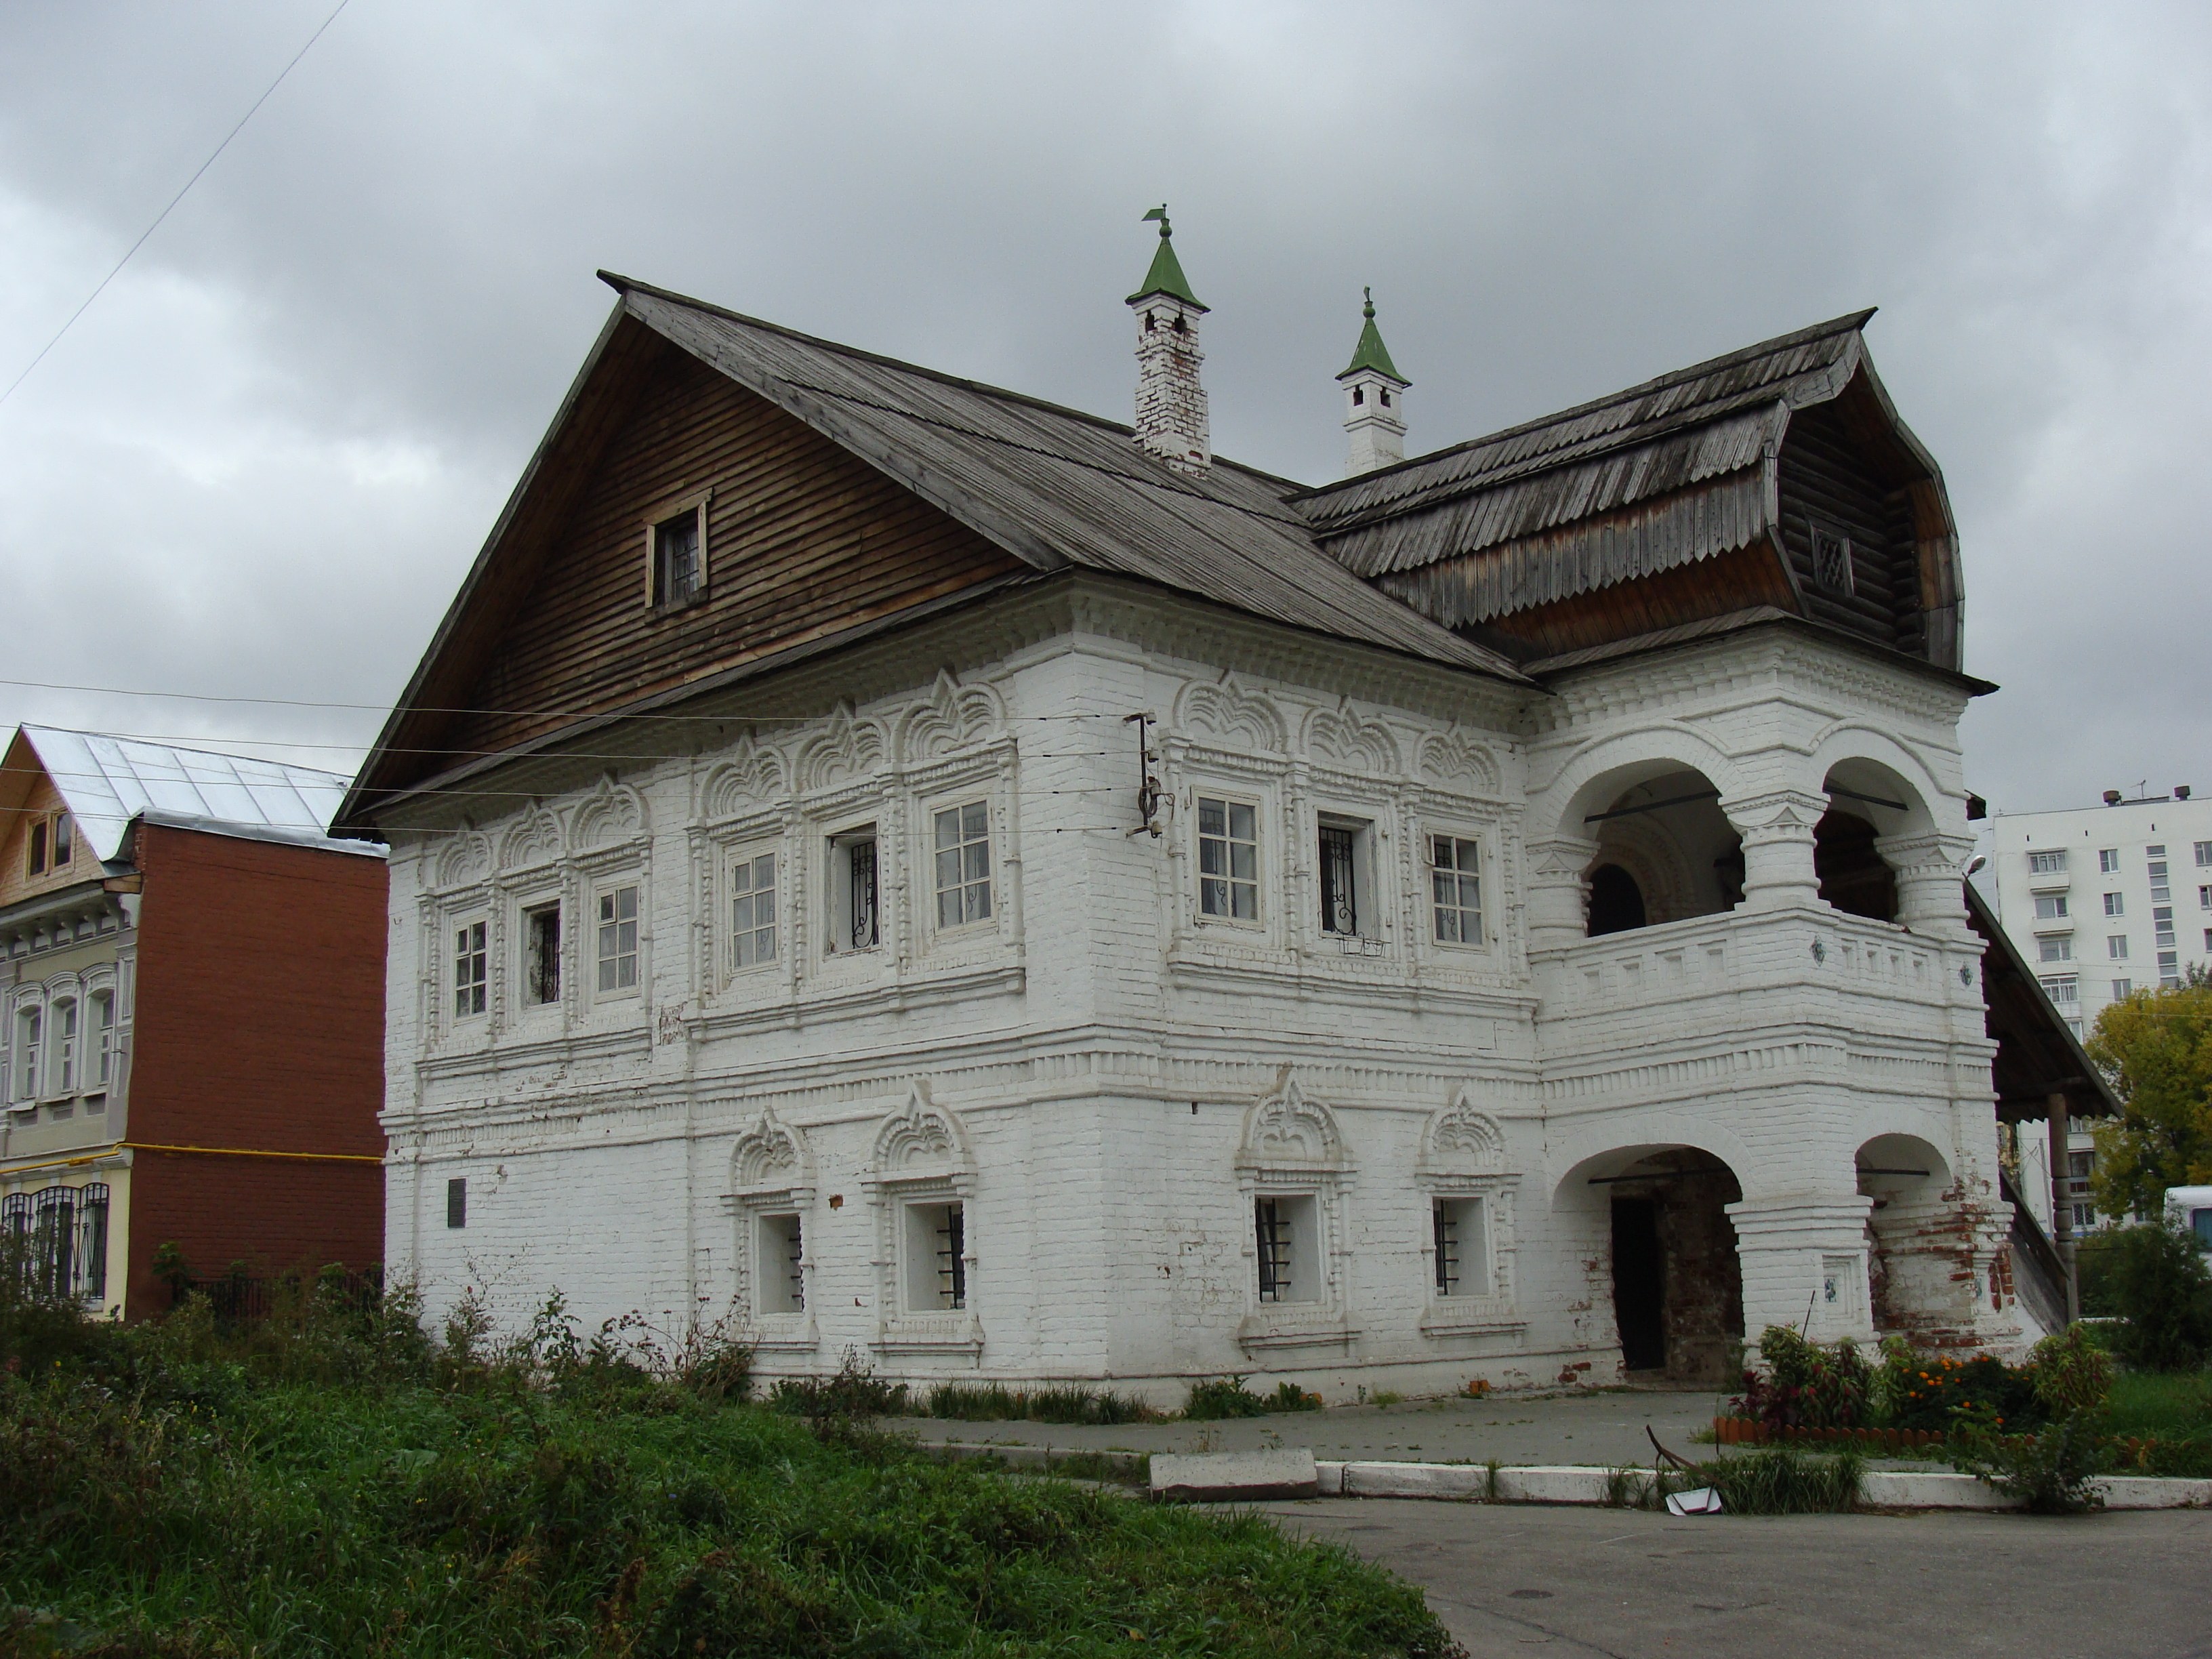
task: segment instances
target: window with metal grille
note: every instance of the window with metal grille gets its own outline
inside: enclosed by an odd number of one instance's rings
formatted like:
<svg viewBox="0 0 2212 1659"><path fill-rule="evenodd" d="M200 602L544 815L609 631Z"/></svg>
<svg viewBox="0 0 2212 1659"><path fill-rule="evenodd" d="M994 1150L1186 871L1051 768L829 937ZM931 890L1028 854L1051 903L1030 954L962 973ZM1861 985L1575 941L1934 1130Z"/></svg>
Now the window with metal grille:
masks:
<svg viewBox="0 0 2212 1659"><path fill-rule="evenodd" d="M2067 869L2067 854L2063 850L2032 852L2029 857L2030 872L2033 874L2063 873Z"/></svg>
<svg viewBox="0 0 2212 1659"><path fill-rule="evenodd" d="M1809 526L1814 581L1818 586L1835 594L1850 595L1854 591L1850 541L1826 526L1816 523Z"/></svg>
<svg viewBox="0 0 2212 1659"><path fill-rule="evenodd" d="M31 1194L17 1191L0 1198L0 1242L4 1240L14 1270L22 1274L27 1283L30 1267L28 1250L33 1202Z"/></svg>
<svg viewBox="0 0 2212 1659"><path fill-rule="evenodd" d="M1480 945L1484 941L1480 896L1480 845L1474 840L1436 835L1430 839L1435 937L1439 943Z"/></svg>
<svg viewBox="0 0 2212 1659"><path fill-rule="evenodd" d="M1480 1196L1433 1199L1432 1202L1432 1236L1435 1291L1438 1297L1480 1296L1490 1294L1492 1288L1487 1257L1487 1235Z"/></svg>
<svg viewBox="0 0 2212 1659"><path fill-rule="evenodd" d="M761 1217L757 1267L759 1311L765 1313L795 1313L804 1311L802 1223L799 1214L790 1213Z"/></svg>
<svg viewBox="0 0 2212 1659"><path fill-rule="evenodd" d="M1322 926L1324 932L1343 935L1356 935L1360 932L1358 899L1357 864L1358 831L1352 826L1324 823L1319 828Z"/></svg>
<svg viewBox="0 0 2212 1659"><path fill-rule="evenodd" d="M658 607L685 604L696 596L701 586L700 531L702 509L696 507L656 525L653 531L652 604Z"/></svg>
<svg viewBox="0 0 2212 1659"><path fill-rule="evenodd" d="M488 976L487 922L478 921L461 925L455 933L454 975L454 1011L457 1018L465 1018L485 1013Z"/></svg>
<svg viewBox="0 0 2212 1659"><path fill-rule="evenodd" d="M34 1194L31 1234L30 1269L33 1292L51 1298L70 1293L76 1273L76 1251L78 1240L76 1189L57 1185Z"/></svg>
<svg viewBox="0 0 2212 1659"><path fill-rule="evenodd" d="M467 1182L465 1177L449 1178L447 1186L447 1209L446 1224L448 1230L465 1229L467 1219Z"/></svg>
<svg viewBox="0 0 2212 1659"><path fill-rule="evenodd" d="M732 915L731 966L735 970L774 962L776 955L776 855L772 852L738 860L731 870Z"/></svg>
<svg viewBox="0 0 2212 1659"><path fill-rule="evenodd" d="M988 920L993 912L988 805L979 801L939 811L934 814L934 867L938 927L949 928Z"/></svg>
<svg viewBox="0 0 2212 1659"><path fill-rule="evenodd" d="M915 1202L907 1206L907 1283L908 1311L923 1312L964 1310L967 1288L963 1204L954 1202Z"/></svg>
<svg viewBox="0 0 2212 1659"><path fill-rule="evenodd" d="M1260 1301L1272 1303L1292 1299L1291 1261L1292 1237L1288 1203L1275 1198L1262 1197L1255 1200L1255 1224Z"/></svg>
<svg viewBox="0 0 2212 1659"><path fill-rule="evenodd" d="M1200 863L1200 910L1203 915L1240 921L1257 921L1257 810L1250 804L1202 796L1197 799Z"/></svg>
<svg viewBox="0 0 2212 1659"><path fill-rule="evenodd" d="M73 1258L74 1278L71 1293L88 1299L104 1297L106 1290L110 1190L105 1182L89 1182L77 1190L77 1237Z"/></svg>
<svg viewBox="0 0 2212 1659"><path fill-rule="evenodd" d="M599 895L598 902L597 936L598 989L601 994L613 994L635 988L638 982L638 889L629 885Z"/></svg>
<svg viewBox="0 0 2212 1659"><path fill-rule="evenodd" d="M830 951L864 950L877 947L880 939L878 842L873 825L839 836L831 843L833 921Z"/></svg>
<svg viewBox="0 0 2212 1659"><path fill-rule="evenodd" d="M561 1000L561 909L558 902L530 908L523 912L525 946L524 980L526 1002L537 1006L556 1004Z"/></svg>

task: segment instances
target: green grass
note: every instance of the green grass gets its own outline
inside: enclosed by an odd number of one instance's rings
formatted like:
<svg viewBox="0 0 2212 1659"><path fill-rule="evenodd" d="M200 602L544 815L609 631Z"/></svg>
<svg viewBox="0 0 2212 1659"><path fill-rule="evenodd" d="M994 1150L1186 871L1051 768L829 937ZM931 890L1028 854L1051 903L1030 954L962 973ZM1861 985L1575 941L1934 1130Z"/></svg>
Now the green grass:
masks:
<svg viewBox="0 0 2212 1659"><path fill-rule="evenodd" d="M2102 1413L2103 1425L2110 1433L2128 1437L2183 1438L2193 1435L2212 1434L2212 1375L2124 1371L2116 1376Z"/></svg>
<svg viewBox="0 0 2212 1659"><path fill-rule="evenodd" d="M1000 1384L945 1383L932 1389L921 1410L935 1419L972 1421L1032 1420L1069 1425L1117 1425L1141 1421L1155 1416L1135 1397L1078 1385L1063 1385L1023 1391L1011 1390Z"/></svg>
<svg viewBox="0 0 2212 1659"><path fill-rule="evenodd" d="M1446 1655L1453 1650L1415 1589L1337 1548L1291 1539L1261 1518L1160 1505L1060 1480L939 1462L854 1418L815 1419L708 1395L699 1366L632 1364L611 1352L562 1350L557 1333L536 1355L402 1345L371 1364L358 1346L269 1340L250 1352L203 1329L186 1340L133 1332L52 1348L0 1381L0 1652L267 1656L826 1655Z"/></svg>

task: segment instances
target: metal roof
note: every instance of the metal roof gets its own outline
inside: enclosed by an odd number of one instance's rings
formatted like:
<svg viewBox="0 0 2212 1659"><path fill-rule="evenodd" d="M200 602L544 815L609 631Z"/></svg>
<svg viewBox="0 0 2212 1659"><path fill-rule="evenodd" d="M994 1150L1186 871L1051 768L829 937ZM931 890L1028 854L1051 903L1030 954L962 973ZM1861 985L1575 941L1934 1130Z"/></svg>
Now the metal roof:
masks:
<svg viewBox="0 0 2212 1659"><path fill-rule="evenodd" d="M26 725L10 750L10 765L25 745L60 794L82 838L103 864L117 860L129 823L142 817L212 831L326 845L349 852L376 851L358 842L329 842L324 830L339 808L351 780L346 775L267 760L196 750L134 738Z"/></svg>
<svg viewBox="0 0 2212 1659"><path fill-rule="evenodd" d="M1273 621L1517 682L1524 679L1504 656L1458 636L1357 578L1316 547L1311 527L1287 500L1296 485L1224 461L1198 475L1179 472L1138 448L1127 426L785 330L604 272L639 321L837 442L1040 571L1076 566L1143 579Z"/></svg>

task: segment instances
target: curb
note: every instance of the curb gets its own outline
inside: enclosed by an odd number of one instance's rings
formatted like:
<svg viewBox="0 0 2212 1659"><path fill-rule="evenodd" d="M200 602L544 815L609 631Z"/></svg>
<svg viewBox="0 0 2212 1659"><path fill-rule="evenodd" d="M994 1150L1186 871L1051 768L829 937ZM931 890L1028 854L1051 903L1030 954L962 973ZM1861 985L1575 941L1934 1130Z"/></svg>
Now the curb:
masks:
<svg viewBox="0 0 2212 1659"><path fill-rule="evenodd" d="M1447 1501L1603 1505L1617 1489L1620 1472L1595 1466L1501 1466L1493 1472L1488 1466L1382 1462L1320 1462L1315 1466L1320 1496L1413 1498ZM1876 1510L2004 1511L2019 1506L1976 1477L1955 1472L1869 1470L1862 1477L1861 1507ZM2212 1508L2212 1480L2114 1476L2098 1482L2108 1510Z"/></svg>

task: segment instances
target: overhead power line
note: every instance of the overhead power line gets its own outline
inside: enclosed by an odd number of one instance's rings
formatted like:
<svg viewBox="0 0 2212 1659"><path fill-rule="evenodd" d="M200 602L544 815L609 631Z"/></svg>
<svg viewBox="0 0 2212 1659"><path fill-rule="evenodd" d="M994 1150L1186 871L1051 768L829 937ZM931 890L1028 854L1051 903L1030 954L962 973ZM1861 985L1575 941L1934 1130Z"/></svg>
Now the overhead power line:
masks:
<svg viewBox="0 0 2212 1659"><path fill-rule="evenodd" d="M0 403L3 404L114 279L238 135L345 9L348 0L339 0L339 3L147 228L49 341L0 395Z"/></svg>

